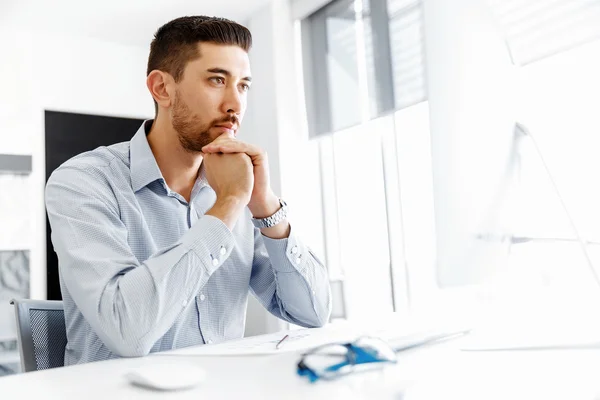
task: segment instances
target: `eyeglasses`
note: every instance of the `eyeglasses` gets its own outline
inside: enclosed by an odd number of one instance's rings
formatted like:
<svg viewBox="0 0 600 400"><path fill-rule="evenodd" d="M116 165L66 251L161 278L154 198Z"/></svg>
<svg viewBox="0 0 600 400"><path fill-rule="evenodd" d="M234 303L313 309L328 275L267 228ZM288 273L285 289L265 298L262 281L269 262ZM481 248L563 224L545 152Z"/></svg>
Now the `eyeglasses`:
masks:
<svg viewBox="0 0 600 400"><path fill-rule="evenodd" d="M390 363L396 363L396 355L394 349L387 343L380 339L372 337L362 337L351 343L337 343L320 346L304 354L297 365L297 371L298 375L307 377L311 383L320 379L325 380L331 380L358 370L368 370L386 365Z"/></svg>

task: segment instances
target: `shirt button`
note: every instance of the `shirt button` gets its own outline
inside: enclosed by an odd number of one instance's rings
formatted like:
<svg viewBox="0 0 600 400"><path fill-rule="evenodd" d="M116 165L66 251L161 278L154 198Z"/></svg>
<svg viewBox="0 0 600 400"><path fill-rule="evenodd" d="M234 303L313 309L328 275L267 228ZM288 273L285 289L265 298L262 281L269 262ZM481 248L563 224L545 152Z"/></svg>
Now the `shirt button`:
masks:
<svg viewBox="0 0 600 400"><path fill-rule="evenodd" d="M293 255L294 254L298 253L298 246L294 246L291 251Z"/></svg>
<svg viewBox="0 0 600 400"><path fill-rule="evenodd" d="M182 303L182 305L183 307L187 306L188 302L187 300L183 300Z"/></svg>
<svg viewBox="0 0 600 400"><path fill-rule="evenodd" d="M227 251L225 247L222 246L220 249L220 255L223 256L225 255Z"/></svg>
<svg viewBox="0 0 600 400"><path fill-rule="evenodd" d="M295 259L296 264L299 264L301 261L301 257L300 256Z"/></svg>
<svg viewBox="0 0 600 400"><path fill-rule="evenodd" d="M214 342L210 339L208 339L206 343L208 344L212 344Z"/></svg>
<svg viewBox="0 0 600 400"><path fill-rule="evenodd" d="M219 260L215 258L213 258L212 261L212 265L216 267L219 264Z"/></svg>
<svg viewBox="0 0 600 400"><path fill-rule="evenodd" d="M200 296L200 301L204 301L205 300L205 296L206 295L202 294Z"/></svg>

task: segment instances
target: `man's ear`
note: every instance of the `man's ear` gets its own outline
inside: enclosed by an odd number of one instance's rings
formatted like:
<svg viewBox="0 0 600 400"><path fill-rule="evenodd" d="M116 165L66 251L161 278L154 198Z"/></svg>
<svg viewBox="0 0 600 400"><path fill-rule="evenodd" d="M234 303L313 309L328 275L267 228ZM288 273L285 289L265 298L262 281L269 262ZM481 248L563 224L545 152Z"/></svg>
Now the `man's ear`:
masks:
<svg viewBox="0 0 600 400"><path fill-rule="evenodd" d="M170 87L174 81L170 74L157 70L153 70L147 77L146 84L152 96L158 105L160 107L167 108L171 106L174 99L171 94Z"/></svg>

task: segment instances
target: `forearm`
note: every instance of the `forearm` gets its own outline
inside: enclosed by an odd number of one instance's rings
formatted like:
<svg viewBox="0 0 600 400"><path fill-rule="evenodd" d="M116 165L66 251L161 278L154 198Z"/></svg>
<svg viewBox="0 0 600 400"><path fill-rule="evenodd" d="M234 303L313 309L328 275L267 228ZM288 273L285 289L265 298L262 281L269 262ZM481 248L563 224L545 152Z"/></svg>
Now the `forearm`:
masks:
<svg viewBox="0 0 600 400"><path fill-rule="evenodd" d="M84 314L107 347L117 355L126 357L147 355L154 344L158 340L167 332L183 309L190 303L197 292L205 285L212 273L212 265L204 265L194 252L184 252L177 248L167 253L146 261L124 275L113 278L99 295L99 305L97 310L87 310ZM166 279L161 279L157 276L167 266L171 271ZM87 318L91 313L93 318Z"/></svg>
<svg viewBox="0 0 600 400"><path fill-rule="evenodd" d="M304 262L311 272L275 272L276 276L276 284L277 308L280 313L290 316L287 319L296 324L306 327L322 327L328 322L331 311L330 288L326 271L317 263L313 260L309 260Z"/></svg>
<svg viewBox="0 0 600 400"><path fill-rule="evenodd" d="M296 237L291 229L289 238L276 240L263 237L264 247L257 257L254 267L255 277L251 284L255 293L272 313L293 323L307 327L315 327L322 326L327 323L331 310L331 296L327 271L325 267L300 240Z"/></svg>
<svg viewBox="0 0 600 400"><path fill-rule="evenodd" d="M222 196L221 198L217 198L216 202L211 209L207 211L205 215L210 215L215 217L222 221L230 230L232 230L244 209L245 205L243 201L238 196Z"/></svg>
<svg viewBox="0 0 600 400"><path fill-rule="evenodd" d="M142 356L148 354L155 342L167 332L183 309L187 306L212 275L228 257L234 245L233 238L228 228L213 217L203 217L176 243L140 264L125 255L125 250L115 243L95 244L93 253L89 251L89 246L82 247L78 250L68 244L59 246L58 252L62 260L61 271L68 289L88 322L111 351L121 356ZM227 249L225 254L221 254L221 248ZM92 271L99 276L90 277Z"/></svg>

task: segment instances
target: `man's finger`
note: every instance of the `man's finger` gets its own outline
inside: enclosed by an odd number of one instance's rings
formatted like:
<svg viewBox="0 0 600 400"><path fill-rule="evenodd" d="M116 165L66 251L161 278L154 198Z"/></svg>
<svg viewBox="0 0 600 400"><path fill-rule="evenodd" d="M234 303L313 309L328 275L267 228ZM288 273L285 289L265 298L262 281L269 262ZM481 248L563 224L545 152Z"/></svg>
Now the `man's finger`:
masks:
<svg viewBox="0 0 600 400"><path fill-rule="evenodd" d="M228 144L222 143L224 144L214 144L208 145L202 148L203 153L216 153L220 152L225 153L246 152L245 151L241 146Z"/></svg>
<svg viewBox="0 0 600 400"><path fill-rule="evenodd" d="M261 153L259 148L240 141L227 141L229 142L217 143L212 143L202 148L202 151L206 153L215 153L219 152L224 153L231 153L242 152L252 156L260 155Z"/></svg>

